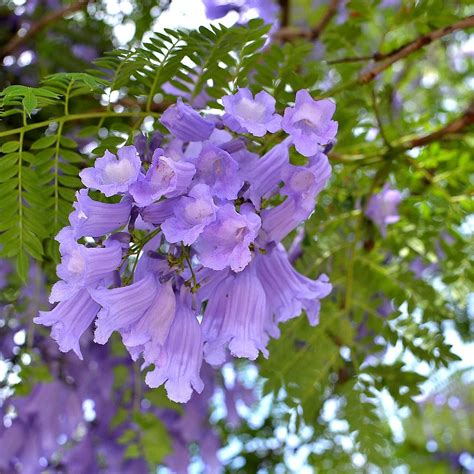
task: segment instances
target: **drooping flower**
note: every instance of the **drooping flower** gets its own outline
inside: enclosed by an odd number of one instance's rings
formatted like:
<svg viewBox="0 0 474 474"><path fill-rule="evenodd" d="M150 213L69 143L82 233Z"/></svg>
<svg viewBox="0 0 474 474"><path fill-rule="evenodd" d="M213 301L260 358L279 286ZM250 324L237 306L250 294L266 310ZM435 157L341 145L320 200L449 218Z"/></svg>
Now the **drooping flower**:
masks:
<svg viewBox="0 0 474 474"><path fill-rule="evenodd" d="M190 399L194 389L198 394L203 390L204 384L199 375L202 362L203 340L200 326L184 292L177 298L176 313L168 337L164 346L163 354L159 361L155 364L155 368L146 374L146 383L151 387L158 387L164 383L169 399L179 403L185 403Z"/></svg>
<svg viewBox="0 0 474 474"><path fill-rule="evenodd" d="M267 241L279 242L302 222L307 219L314 209L316 202L316 197L324 187L328 180L331 174L331 168L326 155L320 154L317 160L309 167L303 167L289 166L285 169L284 178L285 184L281 191L288 196L282 204L270 209L265 209L262 213L262 227L265 232L265 237Z"/></svg>
<svg viewBox="0 0 474 474"><path fill-rule="evenodd" d="M254 98L251 92L248 88L241 88L236 94L225 96L222 99L226 113L223 118L224 124L236 132L248 132L255 136L260 137L264 136L268 131L272 133L277 132L281 127L281 116L275 113L275 99L265 91L258 92Z"/></svg>
<svg viewBox="0 0 474 474"><path fill-rule="evenodd" d="M164 196L169 198L181 195L188 188L195 173L195 168L193 164L188 162L175 160L163 155L163 150L158 149L154 152L151 165L147 172L146 176L141 176L130 188L130 192L138 206L144 206L148 205Z"/></svg>
<svg viewBox="0 0 474 474"><path fill-rule="evenodd" d="M199 155L196 161L197 177L198 182L203 182L210 186L214 195L222 199L235 199L243 184L243 180L238 173L238 163L225 151L210 142L205 142Z"/></svg>
<svg viewBox="0 0 474 474"><path fill-rule="evenodd" d="M225 16L232 11L238 11L242 5L242 1L220 0L202 0L205 7L205 14L208 19L213 20L221 18Z"/></svg>
<svg viewBox="0 0 474 474"><path fill-rule="evenodd" d="M159 148L163 140L163 135L158 132L154 132L149 139L142 133L136 134L134 141L134 145L139 155L144 163L151 163L155 150Z"/></svg>
<svg viewBox="0 0 474 474"><path fill-rule="evenodd" d="M402 199L401 193L397 190L391 188L389 183L386 183L380 192L371 196L364 214L375 223L381 232L382 236L386 237L387 227L389 224L396 223L400 219L400 215L398 213L398 207Z"/></svg>
<svg viewBox="0 0 474 474"><path fill-rule="evenodd" d="M60 244L59 248L62 258L61 262L57 266L57 274L62 279L54 285L50 296L50 302L62 301L68 298L79 289L86 288L94 288L101 281L110 279L114 271L120 266L122 258L122 246L119 241L113 240L106 241L104 247L97 247L89 248L84 245L77 243L73 236L74 230L70 227L66 227L61 230L56 239Z"/></svg>
<svg viewBox="0 0 474 474"><path fill-rule="evenodd" d="M109 289L105 288L91 290L91 295L94 300L102 306L97 319L94 341L100 344L105 344L108 340L113 332L128 333L150 307L156 296L157 292L157 282L154 274L148 273L144 278L130 285L122 287Z"/></svg>
<svg viewBox="0 0 474 474"><path fill-rule="evenodd" d="M130 197L124 197L120 203L105 203L93 200L88 195L87 189L81 189L76 194L76 200L73 204L75 210L70 214L69 219L73 232L75 238L78 239L84 236L99 237L119 229L126 225L130 217L132 203Z"/></svg>
<svg viewBox="0 0 474 474"><path fill-rule="evenodd" d="M34 322L45 326L52 326L51 337L58 343L59 349L63 352L67 352L73 350L81 360L83 359L80 347L80 339L82 335L89 327L99 311L100 307L90 296L88 290L82 289L74 294L68 299L57 304L57 306L50 311L40 311L39 316L34 318Z"/></svg>
<svg viewBox="0 0 474 474"><path fill-rule="evenodd" d="M296 93L295 107L286 107L282 123L282 127L291 137L298 152L307 157L314 155L320 150L320 146L327 144L330 140L334 139L339 125L331 119L335 111L335 103L328 99L325 99L317 101L313 99L307 90L301 90Z"/></svg>
<svg viewBox="0 0 474 474"><path fill-rule="evenodd" d="M174 207L174 216L165 220L162 225L162 231L169 243L176 243L181 241L186 245L190 245L194 243L206 226L213 222L216 218L216 213L217 207L214 203L209 186L202 184L196 184L186 196L181 197Z"/></svg>
<svg viewBox="0 0 474 474"><path fill-rule="evenodd" d="M205 119L191 107L183 103L181 98L178 98L177 103L169 108L162 114L161 121L166 128L175 136L179 139L192 142L197 141L202 141L208 139L213 131L215 126L213 122Z"/></svg>
<svg viewBox="0 0 474 474"><path fill-rule="evenodd" d="M244 168L243 177L249 184L249 188L244 195L246 198L250 199L256 208L260 208L262 198L268 198L278 190L278 186L282 179L284 170L289 162L288 141L286 140L270 149L264 156L257 160L250 166Z"/></svg>
<svg viewBox="0 0 474 474"><path fill-rule="evenodd" d="M229 275L224 282L220 284L209 298L203 318L204 352L206 361L213 365L225 363L225 351L226 345L234 357L244 357L254 361L257 357L260 350L266 358L268 354L266 347L269 338L266 333L266 326L269 315L268 302L263 287L256 274L254 266L250 265L241 272Z"/></svg>
<svg viewBox="0 0 474 474"><path fill-rule="evenodd" d="M265 291L268 303L275 317L277 323L284 322L298 316L305 310L311 325L316 325L319 320L320 299L325 297L331 292L332 287L326 275L322 275L316 280L312 280L297 272L289 262L287 253L283 246L280 244L272 248L267 249L266 255L257 254L255 260L257 274Z"/></svg>
<svg viewBox="0 0 474 474"><path fill-rule="evenodd" d="M256 238L261 225L260 217L252 210L248 207L242 205L239 214L232 204L228 203L220 207L217 213L216 221L206 227L201 235L195 244L195 246L200 262L205 266L214 270L221 270L229 266L233 271L238 272L244 269L251 259L251 253L249 246Z"/></svg>
<svg viewBox="0 0 474 474"><path fill-rule="evenodd" d="M106 150L104 157L98 158L95 162L94 167L84 169L79 174L83 183L86 187L98 190L108 197L121 193L126 193L131 185L136 181L140 173L141 161L134 146L126 146L119 149L116 156Z"/></svg>

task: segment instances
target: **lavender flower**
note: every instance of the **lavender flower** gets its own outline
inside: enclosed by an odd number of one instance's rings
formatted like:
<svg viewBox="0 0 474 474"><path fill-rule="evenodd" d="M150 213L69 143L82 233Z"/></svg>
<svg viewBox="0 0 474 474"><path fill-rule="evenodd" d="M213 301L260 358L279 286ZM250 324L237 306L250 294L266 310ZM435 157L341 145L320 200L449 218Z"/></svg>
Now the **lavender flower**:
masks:
<svg viewBox="0 0 474 474"><path fill-rule="evenodd" d="M67 352L73 350L81 360L83 359L80 347L80 338L89 327L99 311L100 307L90 296L86 289L82 289L75 293L68 299L59 303L55 308L50 311L40 311L38 317L34 318L34 322L46 326L52 326L51 337L58 343L59 349L63 352Z"/></svg>
<svg viewBox="0 0 474 474"><path fill-rule="evenodd" d="M58 235L56 239L60 244L60 251L62 258L61 263L57 265L57 274L62 279L53 286L50 298L50 302L62 301L68 298L79 289L97 286L101 281L110 279L114 271L118 268L121 263L122 257L122 246L118 241L110 240L105 242L105 247L89 248L81 244L78 244L73 237L73 229L69 227L65 227Z"/></svg>
<svg viewBox="0 0 474 474"><path fill-rule="evenodd" d="M255 136L260 137L264 136L268 131L272 133L276 132L281 129L281 116L275 113L275 99L264 90L255 95L255 100L249 88L241 88L236 94L225 96L222 99L226 113L223 118L224 124L234 131L241 132L248 132Z"/></svg>
<svg viewBox="0 0 474 474"><path fill-rule="evenodd" d="M319 322L320 299L325 297L331 292L332 287L326 275L322 275L316 280L312 280L300 274L294 269L289 261L285 248L281 244L271 249L268 249L266 255L257 255L255 262L258 277L262 283L268 301L277 323L284 322L297 316L305 309L310 324L314 326Z"/></svg>
<svg viewBox="0 0 474 474"><path fill-rule="evenodd" d="M225 151L209 142L205 142L200 153L196 163L197 173L197 181L207 183L211 188L214 195L222 199L233 199L237 198L238 191L242 188L243 181L238 172L238 163Z"/></svg>
<svg viewBox="0 0 474 474"><path fill-rule="evenodd" d="M335 111L335 105L330 99L325 99L317 101L313 99L307 90L299 90L296 95L295 107L286 107L282 123L282 127L291 137L298 152L307 157L314 155L320 150L320 145L324 145L334 138L337 132L338 124L331 119Z"/></svg>
<svg viewBox="0 0 474 474"><path fill-rule="evenodd" d="M80 172L80 176L84 185L89 188L96 189L104 193L105 196L109 197L119 193L124 193L128 191L130 185L136 181L139 175L141 164L140 159L134 146L125 146L118 150L117 157L111 153L107 151L104 156L96 160L93 168L87 168Z"/></svg>
<svg viewBox="0 0 474 474"><path fill-rule="evenodd" d="M230 352L237 357L244 357L254 361L257 357L260 350L268 358L266 346L269 338L266 333L266 325L269 315L268 304L263 287L252 264L243 271L237 274L230 274L224 282L216 288L209 300L203 317L204 353L206 361L214 366L225 362L225 348L228 344Z"/></svg>
<svg viewBox="0 0 474 474"><path fill-rule="evenodd" d="M201 263L207 267L216 270L221 270L229 266L233 271L238 272L244 269L251 259L251 253L249 246L255 239L260 228L261 223L260 219L256 213L247 207L241 206L241 213L237 212L232 204L226 204L219 208L215 222L207 226L197 241L195 246Z"/></svg>
<svg viewBox="0 0 474 474"><path fill-rule="evenodd" d="M187 196L183 196L174 207L174 216L165 220L162 225L162 231L168 241L172 243L176 243L181 241L186 245L190 245L194 243L206 226L212 223L216 218L216 212L217 208L213 201L210 188L204 184L198 184L191 189Z"/></svg>
<svg viewBox="0 0 474 474"><path fill-rule="evenodd" d="M193 389L200 394L204 386L199 374L202 362L203 341L200 326L183 293L177 300L176 314L164 347L163 357L156 363L155 368L146 375L146 382L151 387L158 387L164 383L169 398L175 402L186 403L191 397Z"/></svg>
<svg viewBox="0 0 474 474"><path fill-rule="evenodd" d="M70 214L69 219L73 232L74 238L79 238L84 236L99 237L119 229L126 225L129 219L132 205L131 201L128 197L124 197L120 203L114 204L105 203L93 200L88 195L87 189L82 189L76 193L76 200L73 205L75 210Z"/></svg>
<svg viewBox="0 0 474 474"><path fill-rule="evenodd" d="M214 129L214 123L201 117L199 113L195 111L192 107L183 103L181 98L178 98L177 104L170 107L162 114L161 121L164 126L177 138L186 141L202 141L208 139Z"/></svg>
<svg viewBox="0 0 474 474"><path fill-rule="evenodd" d="M134 183L130 186L130 192L138 206L145 206L164 197L173 197L178 196L187 190L195 173L195 168L193 164L182 161L176 161L163 155L163 150L157 148L153 155L152 163L145 177L142 174L138 181Z"/></svg>
<svg viewBox="0 0 474 474"><path fill-rule="evenodd" d="M387 232L387 225L398 222L400 218L398 211L398 207L402 199L401 193L397 190L390 188L390 184L386 183L380 192L371 196L364 214L375 223L384 238Z"/></svg>

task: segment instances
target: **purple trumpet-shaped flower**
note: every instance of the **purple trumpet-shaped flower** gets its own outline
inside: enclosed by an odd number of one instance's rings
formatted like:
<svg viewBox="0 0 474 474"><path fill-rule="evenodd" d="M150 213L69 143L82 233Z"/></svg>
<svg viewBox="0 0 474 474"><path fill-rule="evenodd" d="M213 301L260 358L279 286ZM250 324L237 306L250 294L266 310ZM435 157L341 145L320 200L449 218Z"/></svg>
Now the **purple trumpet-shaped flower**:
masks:
<svg viewBox="0 0 474 474"><path fill-rule="evenodd" d="M138 206L144 206L148 205L164 196L169 198L181 195L189 186L196 171L194 165L188 162L175 160L163 155L163 150L157 149L154 153L152 163L145 176L142 175L137 182L130 186L130 192Z"/></svg>
<svg viewBox="0 0 474 474"><path fill-rule="evenodd" d="M97 159L93 167L84 169L80 174L83 184L87 187L101 191L105 196L109 197L119 193L126 193L131 185L136 181L140 173L141 161L134 146L126 146L119 149L116 156L107 151L103 157Z"/></svg>
<svg viewBox="0 0 474 474"><path fill-rule="evenodd" d="M278 190L278 186L282 179L284 170L289 163L288 142L286 139L280 144L276 145L261 158L257 160L243 172L244 178L249 184L249 189L245 192L245 197L251 200L255 207L259 210L262 198L268 198Z"/></svg>
<svg viewBox="0 0 474 474"><path fill-rule="evenodd" d="M387 225L398 222L400 216L398 213L398 207L402 199L401 193L397 190L390 188L390 184L387 182L379 193L371 196L364 214L375 223L384 238L387 232Z"/></svg>
<svg viewBox="0 0 474 474"><path fill-rule="evenodd" d="M73 350L80 359L83 359L80 347L80 339L82 335L89 327L99 311L100 307L90 296L88 290L83 289L78 291L68 299L59 303L57 306L50 311L40 311L38 317L34 318L34 322L46 326L52 326L51 337L58 343L59 349L63 352L67 352Z"/></svg>
<svg viewBox="0 0 474 474"><path fill-rule="evenodd" d="M238 173L238 163L225 151L209 142L205 142L196 162L197 173L196 177L199 182L203 182L211 187L214 195L222 199L235 199L243 184L243 180Z"/></svg>
<svg viewBox="0 0 474 474"><path fill-rule="evenodd" d="M213 365L219 365L225 362L225 347L228 347L234 357L244 357L254 361L257 357L260 350L266 358L269 354L266 348L269 338L266 332L267 320L269 316L268 302L263 287L256 274L254 266L252 265L237 274L230 274L215 290L209 298L203 318L204 350L204 355L207 362Z"/></svg>
<svg viewBox="0 0 474 474"><path fill-rule="evenodd" d="M224 124L228 126L231 130L238 132L248 132L255 136L260 137L264 136L268 131L272 133L276 132L281 129L281 116L275 113L275 99L265 91L258 92L254 98L251 92L248 88L241 88L236 94L225 96L222 99L226 113L223 118Z"/></svg>
<svg viewBox="0 0 474 474"><path fill-rule="evenodd" d="M78 244L73 237L73 230L70 226L61 230L56 239L60 244L59 248L62 258L61 263L57 265L57 274L62 280L58 281L53 287L49 299L51 303L67 299L79 289L97 286L99 283L112 277L114 271L120 266L122 258L122 246L119 241L113 240L109 240L105 242L105 247L89 248L81 244Z"/></svg>
<svg viewBox="0 0 474 474"><path fill-rule="evenodd" d="M78 239L84 236L99 237L121 228L128 223L130 216L132 203L130 197L124 197L120 203L113 204L96 201L90 198L86 189L81 189L76 194L76 200L73 204L75 210L70 214L69 219L73 232L75 238Z"/></svg>
<svg viewBox="0 0 474 474"><path fill-rule="evenodd" d="M331 119L335 111L335 105L330 99L325 99L317 101L313 99L307 90L299 90L296 95L295 107L286 107L282 123L282 127L291 137L298 152L307 157L314 155L320 150L320 145L324 145L334 138L337 132L338 124Z"/></svg>
<svg viewBox="0 0 474 474"><path fill-rule="evenodd" d="M215 222L207 226L199 238L196 242L195 246L200 262L205 266L214 270L221 270L229 266L233 271L238 272L243 270L251 260L251 253L249 246L256 238L261 225L260 217L248 206L241 206L240 213L237 212L232 204L228 203L220 207L217 213L217 218Z"/></svg>
<svg viewBox="0 0 474 474"><path fill-rule="evenodd" d="M174 312L166 309L173 305L169 301L170 285L163 287L152 273L147 273L145 277L129 286L110 289L103 288L90 291L92 298L102 306L96 321L95 342L102 344L106 343L114 331L120 332L127 347L136 348L131 351L134 358L140 351L136 347L147 345L158 346L164 343ZM163 304L163 313L157 312ZM152 357L148 349L147 354ZM156 328L152 327L156 324Z"/></svg>
<svg viewBox="0 0 474 474"><path fill-rule="evenodd" d="M185 403L190 399L194 389L198 394L203 390L204 386L199 374L202 363L203 342L201 328L183 290L176 303L176 312L161 358L155 365L155 369L146 374L146 383L151 387L158 387L164 383L169 399L179 403Z"/></svg>
<svg viewBox="0 0 474 474"><path fill-rule="evenodd" d="M147 136L142 133L137 134L134 139L134 145L137 151L143 162L147 163L151 163L155 150L159 148L163 140L163 135L158 132L154 132L148 141Z"/></svg>
<svg viewBox="0 0 474 474"><path fill-rule="evenodd" d="M188 195L181 198L174 207L174 216L164 221L161 227L164 235L168 242L175 243L182 241L186 245L190 245L194 243L206 226L212 223L216 218L216 212L217 208L212 197L210 188L204 184L198 184L191 189Z"/></svg>
<svg viewBox="0 0 474 474"><path fill-rule="evenodd" d="M279 242L298 225L309 217L315 206L317 196L325 186L331 174L331 168L326 155L320 154L311 167L306 167L288 166L285 171L284 179L285 184L281 191L288 196L282 204L270 209L265 209L262 213L262 227L265 232L265 236L267 241Z"/></svg>
<svg viewBox="0 0 474 474"><path fill-rule="evenodd" d="M179 96L177 103L169 108L162 114L161 123L174 135L179 139L190 142L207 140L213 131L215 126L213 122L205 119L191 107L183 103Z"/></svg>
<svg viewBox="0 0 474 474"><path fill-rule="evenodd" d="M256 255L255 262L257 274L265 291L268 303L275 317L276 323L284 322L300 315L303 309L306 311L310 325L316 325L319 321L320 299L324 298L331 292L332 288L327 276L323 274L316 280L312 280L297 272L289 262L287 252L281 244L269 250L265 255Z"/></svg>
<svg viewBox="0 0 474 474"><path fill-rule="evenodd" d="M166 199L159 202L150 204L151 205L146 206L140 210L140 214L142 218L145 223L151 223L155 225L161 225L166 219L171 218L174 214L174 206L178 203L179 198L172 198L170 199Z"/></svg>

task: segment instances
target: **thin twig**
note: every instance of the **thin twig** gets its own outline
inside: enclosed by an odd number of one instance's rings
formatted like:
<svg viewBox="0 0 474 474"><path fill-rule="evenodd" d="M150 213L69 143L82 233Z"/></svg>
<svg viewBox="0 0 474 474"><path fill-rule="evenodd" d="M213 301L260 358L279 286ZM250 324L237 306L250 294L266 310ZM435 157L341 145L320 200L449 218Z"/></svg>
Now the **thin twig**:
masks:
<svg viewBox="0 0 474 474"><path fill-rule="evenodd" d="M402 146L405 149L412 149L412 148L424 146L433 142L441 140L452 134L459 133L469 126L474 124L474 101L464 113L464 114L438 130L427 135L415 138L403 143Z"/></svg>
<svg viewBox="0 0 474 474"><path fill-rule="evenodd" d="M274 35L274 39L284 41L292 41L298 39L305 39L309 41L314 41L318 39L329 24L331 20L336 14L341 0L330 0L327 8L320 20L312 29L303 29L289 26L282 23L282 27Z"/></svg>
<svg viewBox="0 0 474 474"><path fill-rule="evenodd" d="M26 43L40 32L67 15L80 10L86 7L90 0L79 0L79 1L52 12L46 15L40 20L32 25L24 35L15 35L0 51L0 59L13 53L21 46Z"/></svg>
<svg viewBox="0 0 474 474"><path fill-rule="evenodd" d="M359 75L358 82L364 84L369 82L394 63L402 59L415 52L436 40L453 33L453 32L474 27L474 15L472 15L440 29L434 30L427 34L423 35L412 41L386 54L378 54L377 59L374 58L377 64L367 71L364 72Z"/></svg>
<svg viewBox="0 0 474 474"><path fill-rule="evenodd" d="M279 0L279 3L281 11L281 26L283 27L287 27L290 23L290 0Z"/></svg>

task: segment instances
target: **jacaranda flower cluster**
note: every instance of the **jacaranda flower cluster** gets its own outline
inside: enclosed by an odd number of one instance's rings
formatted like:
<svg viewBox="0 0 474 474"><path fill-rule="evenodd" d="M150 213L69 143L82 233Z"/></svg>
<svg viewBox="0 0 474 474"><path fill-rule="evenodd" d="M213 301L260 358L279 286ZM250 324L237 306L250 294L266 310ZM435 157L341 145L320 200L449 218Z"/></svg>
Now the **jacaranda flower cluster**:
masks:
<svg viewBox="0 0 474 474"><path fill-rule="evenodd" d="M311 325L318 324L320 299L330 294L331 286L325 274L314 281L300 274L292 267L281 241L307 219L314 210L316 198L330 177L331 169L323 149L336 138L337 124L332 119L335 107L329 99L315 101L305 89L297 93L295 105L286 109L282 117L276 113L274 98L263 90L254 96L248 89L240 89L237 93L223 98L224 116L203 115L180 100L163 113L161 122L170 132L165 136L155 134L149 143L140 135L133 146L123 146L115 155L108 152L80 174L86 188L79 191L69 223L57 236L62 260L56 269L60 280L53 287L49 301L58 303L52 311L40 313L37 323L52 327L52 335L62 351L73 350L81 358L80 337L95 320L95 342L105 344L114 332L118 332L134 360L143 359L143 368L154 366L145 376L150 387L165 385L169 397L176 402L188 402L194 390L201 393L203 387L200 372L203 359L215 366L223 364L230 355L256 360L260 351L266 358L269 338L279 336L278 324L306 312ZM298 166L290 163L290 148L294 145L306 163ZM274 133L271 142L277 144L266 150L260 138L268 132Z"/></svg>

